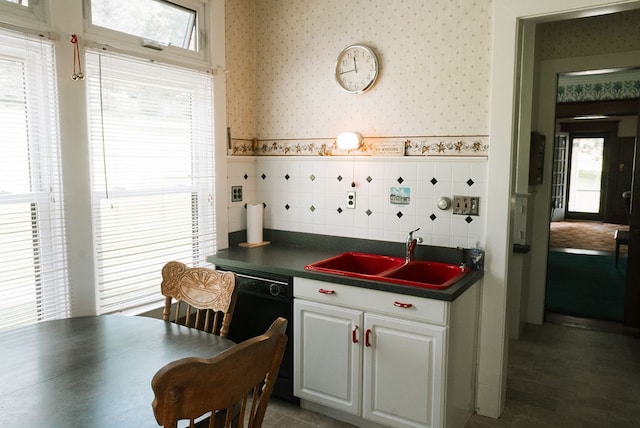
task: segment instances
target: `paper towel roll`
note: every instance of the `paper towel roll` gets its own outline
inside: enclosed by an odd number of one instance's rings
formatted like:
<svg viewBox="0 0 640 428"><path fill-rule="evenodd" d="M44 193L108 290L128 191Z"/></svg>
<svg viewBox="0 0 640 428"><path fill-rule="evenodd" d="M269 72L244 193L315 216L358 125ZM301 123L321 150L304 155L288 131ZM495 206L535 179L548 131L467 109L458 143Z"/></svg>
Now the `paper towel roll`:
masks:
<svg viewBox="0 0 640 428"><path fill-rule="evenodd" d="M247 204L247 242L250 244L255 244L263 242L263 205L264 204L260 203Z"/></svg>

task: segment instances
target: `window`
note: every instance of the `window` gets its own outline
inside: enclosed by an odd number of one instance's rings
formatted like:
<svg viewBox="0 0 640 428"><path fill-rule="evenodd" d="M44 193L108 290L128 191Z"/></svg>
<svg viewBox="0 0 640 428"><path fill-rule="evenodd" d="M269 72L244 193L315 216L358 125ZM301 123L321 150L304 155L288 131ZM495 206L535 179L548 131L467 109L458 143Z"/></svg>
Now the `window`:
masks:
<svg viewBox="0 0 640 428"><path fill-rule="evenodd" d="M92 194L98 294L98 314L122 311L161 301L159 276L162 266L168 261L177 260L193 266L204 265L206 256L215 249L214 202L214 185L213 98L212 79L209 74L102 51L87 51L86 55L92 182Z"/></svg>
<svg viewBox="0 0 640 428"><path fill-rule="evenodd" d="M0 30L0 121L2 128L0 139L0 293L0 330L69 315L67 254L65 240L64 214L60 162L56 80L53 47L49 41L11 32Z"/></svg>
<svg viewBox="0 0 640 428"><path fill-rule="evenodd" d="M604 149L604 138L572 138L571 143L570 173L569 182L568 208L570 212L574 212L596 214L600 213L602 177Z"/></svg>
<svg viewBox="0 0 640 428"><path fill-rule="evenodd" d="M194 61L206 66L207 56L204 49L205 23L204 18L207 14L208 2L197 0L90 0L89 7L86 36L98 44L117 45L120 51L153 58L161 58L164 63L169 59L174 63L180 63L193 68Z"/></svg>
<svg viewBox="0 0 640 428"><path fill-rule="evenodd" d="M35 20L39 21L43 21L43 0L0 0L0 12L3 16L3 18L14 23L22 23Z"/></svg>
<svg viewBox="0 0 640 428"><path fill-rule="evenodd" d="M127 0L91 0L91 18L92 24L155 41L165 45L171 45L190 50L196 50L196 12L192 10L161 0L138 0L134 2Z"/></svg>

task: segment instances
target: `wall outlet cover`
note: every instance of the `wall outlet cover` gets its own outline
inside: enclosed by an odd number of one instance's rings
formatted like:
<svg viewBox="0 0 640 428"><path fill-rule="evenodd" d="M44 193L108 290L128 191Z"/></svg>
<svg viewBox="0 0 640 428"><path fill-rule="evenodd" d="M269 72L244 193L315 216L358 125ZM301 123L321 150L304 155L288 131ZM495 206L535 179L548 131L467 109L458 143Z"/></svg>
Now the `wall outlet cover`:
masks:
<svg viewBox="0 0 640 428"><path fill-rule="evenodd" d="M231 198L232 202L241 202L243 199L242 190L242 186L232 186L231 191Z"/></svg>
<svg viewBox="0 0 640 428"><path fill-rule="evenodd" d="M348 191L347 194L346 208L351 209L355 209L356 205L356 192L354 191Z"/></svg>

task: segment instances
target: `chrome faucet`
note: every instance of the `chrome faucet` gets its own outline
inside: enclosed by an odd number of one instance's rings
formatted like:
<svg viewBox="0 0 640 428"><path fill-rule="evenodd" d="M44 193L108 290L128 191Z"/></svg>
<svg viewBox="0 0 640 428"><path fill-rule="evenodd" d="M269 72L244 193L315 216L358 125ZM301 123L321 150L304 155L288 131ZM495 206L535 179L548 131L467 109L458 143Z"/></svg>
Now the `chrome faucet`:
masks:
<svg viewBox="0 0 640 428"><path fill-rule="evenodd" d="M416 230L410 231L407 237L406 244L406 263L410 262L414 260L414 253L415 247L417 243L422 243L423 241L422 237L418 237L414 238L413 233L421 229L417 228Z"/></svg>

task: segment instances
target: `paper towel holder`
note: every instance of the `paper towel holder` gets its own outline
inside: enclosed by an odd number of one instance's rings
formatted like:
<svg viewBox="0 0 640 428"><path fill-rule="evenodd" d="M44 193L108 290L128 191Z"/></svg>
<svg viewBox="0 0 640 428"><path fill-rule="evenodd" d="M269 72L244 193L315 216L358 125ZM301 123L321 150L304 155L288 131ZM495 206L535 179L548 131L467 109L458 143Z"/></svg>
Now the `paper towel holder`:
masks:
<svg viewBox="0 0 640 428"><path fill-rule="evenodd" d="M242 242L238 244L240 247L244 247L249 248L259 247L270 244L270 241L266 241L262 239L262 210L260 210L260 221L259 240L249 242L251 238L250 239L249 221L248 216L247 219L247 242ZM262 203L245 204L245 208L247 212L247 216L249 215L249 205L253 206L251 207L257 206L263 209L266 208L266 203L262 202Z"/></svg>

